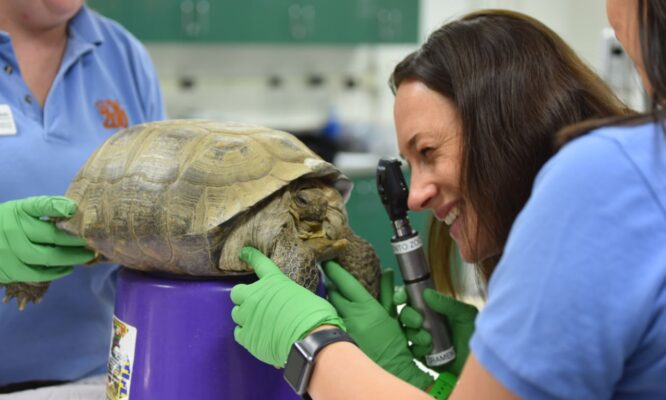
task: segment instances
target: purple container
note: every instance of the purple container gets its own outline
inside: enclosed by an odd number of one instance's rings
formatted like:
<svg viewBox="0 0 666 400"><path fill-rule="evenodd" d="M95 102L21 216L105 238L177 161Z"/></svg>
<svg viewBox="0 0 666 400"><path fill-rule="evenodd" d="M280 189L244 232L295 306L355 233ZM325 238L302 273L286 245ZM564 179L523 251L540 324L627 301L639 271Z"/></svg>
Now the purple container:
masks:
<svg viewBox="0 0 666 400"><path fill-rule="evenodd" d="M188 280L173 276L150 274L122 268L119 274L115 307L114 336L109 363L109 384L106 395L116 398L124 391L129 391L130 400L161 399L260 399L293 400L300 399L283 379L282 370L260 362L234 340L234 324L231 318L232 303L230 299L230 292L234 284L248 282L248 278L235 277L226 279Z"/></svg>

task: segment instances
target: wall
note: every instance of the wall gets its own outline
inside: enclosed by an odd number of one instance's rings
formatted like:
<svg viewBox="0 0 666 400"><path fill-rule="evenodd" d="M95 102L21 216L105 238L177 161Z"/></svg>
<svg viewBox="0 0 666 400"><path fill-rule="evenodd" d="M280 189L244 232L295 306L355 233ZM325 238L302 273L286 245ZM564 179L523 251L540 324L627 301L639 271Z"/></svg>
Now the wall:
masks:
<svg viewBox="0 0 666 400"><path fill-rule="evenodd" d="M392 119L392 96L386 82L395 64L419 45L345 46L302 46L162 45L147 45L153 57L164 89L169 115L173 117L196 117L248 121L298 132L318 130L331 116L341 122L343 136L350 150L368 150L381 155L396 154ZM507 8L527 13L541 20L559 34L597 71L601 66L601 31L607 25L603 0L561 0L556 2L547 0L421 0L421 40L444 22L472 10L482 8Z"/></svg>

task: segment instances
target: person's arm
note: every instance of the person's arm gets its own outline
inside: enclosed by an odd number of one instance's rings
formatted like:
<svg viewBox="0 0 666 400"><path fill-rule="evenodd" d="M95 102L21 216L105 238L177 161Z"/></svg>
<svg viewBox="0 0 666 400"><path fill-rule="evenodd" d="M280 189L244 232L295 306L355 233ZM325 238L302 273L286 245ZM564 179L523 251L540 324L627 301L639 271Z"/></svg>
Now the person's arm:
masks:
<svg viewBox="0 0 666 400"><path fill-rule="evenodd" d="M273 366L284 367L292 344L318 329L328 329L335 326L345 330L345 325L333 306L325 300L289 279L270 259L254 248L246 247L241 250L241 258L256 271L259 280L251 284L237 284L231 292L231 300L236 304L231 313L233 321L238 325L234 330L235 340L260 360ZM309 394L316 399L356 399L379 398L395 399L414 398L430 398L427 394L395 377L374 363L357 347L350 343L334 343L323 348L317 355L309 387Z"/></svg>
<svg viewBox="0 0 666 400"><path fill-rule="evenodd" d="M476 358L473 353L470 353L454 390L448 400L483 399L506 400L512 400L520 398L506 388L487 370L483 366Z"/></svg>
<svg viewBox="0 0 666 400"><path fill-rule="evenodd" d="M391 309L393 292L393 276L391 271L382 275L380 286L380 302L375 299L363 286L360 282L341 266L335 262L330 261L322 265L327 278L328 296L329 300L336 309L346 326L348 334L352 337L360 349L374 362L393 375L414 386L425 390L432 386L434 378L429 374L418 367L410 350L407 338L398 320L390 314L396 312Z"/></svg>
<svg viewBox="0 0 666 400"><path fill-rule="evenodd" d="M317 356L314 370L308 392L313 399L320 400L389 399L432 399L428 394L414 387L395 377L381 368L371 360L356 346L348 342L338 342L325 347Z"/></svg>
<svg viewBox="0 0 666 400"><path fill-rule="evenodd" d="M316 362L311 382L308 391L312 398L316 400L334 400L343 399L348 400L373 398L384 399L433 399L429 395L413 386L409 385L380 368L373 362L356 346L347 342L338 342L324 348L316 357ZM516 400L520 398L505 387L479 363L475 356L471 353L455 388L448 400L483 399L506 400Z"/></svg>

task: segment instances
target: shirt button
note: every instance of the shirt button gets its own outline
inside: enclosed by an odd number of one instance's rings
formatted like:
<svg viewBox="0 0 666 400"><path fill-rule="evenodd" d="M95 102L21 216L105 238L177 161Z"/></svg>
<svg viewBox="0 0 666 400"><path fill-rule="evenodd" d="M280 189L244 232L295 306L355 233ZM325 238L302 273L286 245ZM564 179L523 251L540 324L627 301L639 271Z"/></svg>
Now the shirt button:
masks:
<svg viewBox="0 0 666 400"><path fill-rule="evenodd" d="M13 67L11 65L7 64L6 64L4 68L4 71L8 74L12 74L13 70Z"/></svg>
<svg viewBox="0 0 666 400"><path fill-rule="evenodd" d="M31 96L29 95L25 95L24 99L26 103L31 104L32 104L32 100L33 101Z"/></svg>

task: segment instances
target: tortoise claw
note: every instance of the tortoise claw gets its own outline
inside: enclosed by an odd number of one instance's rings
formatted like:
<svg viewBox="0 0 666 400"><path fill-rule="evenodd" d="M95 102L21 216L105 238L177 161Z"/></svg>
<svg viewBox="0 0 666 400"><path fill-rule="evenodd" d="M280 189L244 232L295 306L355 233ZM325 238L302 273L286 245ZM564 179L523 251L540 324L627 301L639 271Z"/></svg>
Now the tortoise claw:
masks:
<svg viewBox="0 0 666 400"><path fill-rule="evenodd" d="M15 282L17 283L4 284L0 286L5 288L5 295L3 298L3 303L8 304L12 298L16 298L19 310L23 311L29 301L38 304L41 302L42 297L48 288L49 282L38 282L34 283L28 282Z"/></svg>

